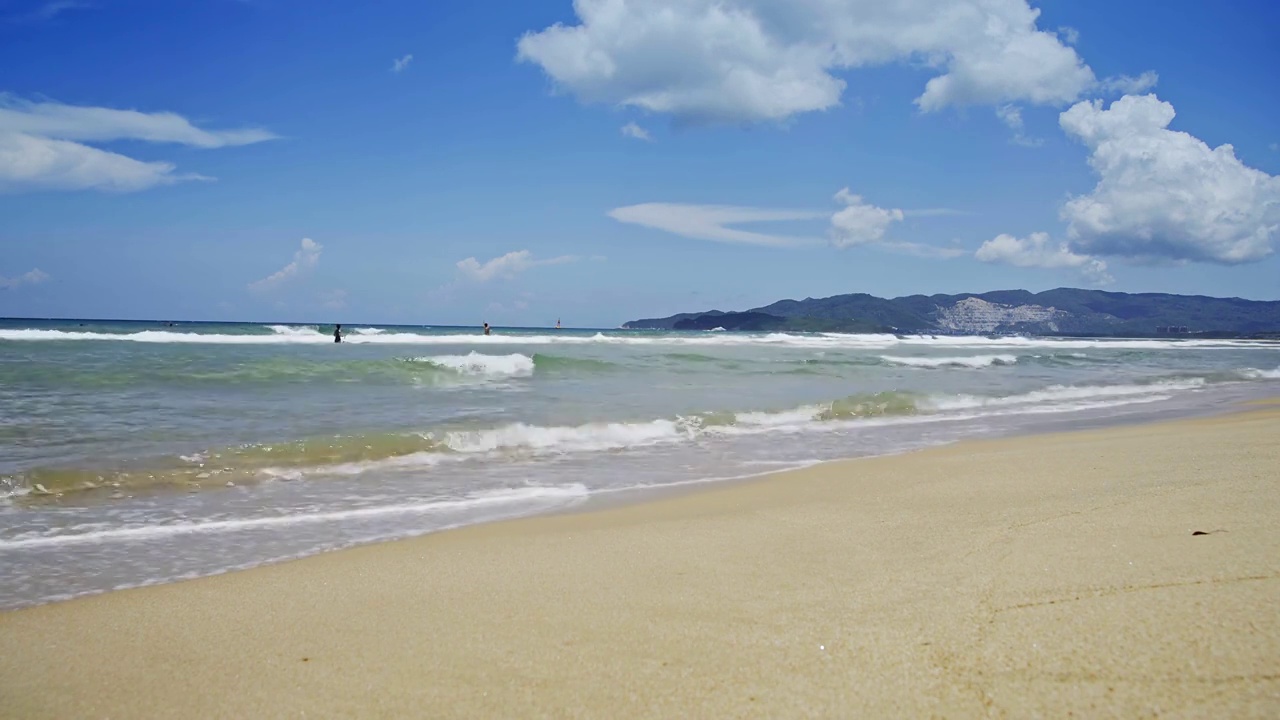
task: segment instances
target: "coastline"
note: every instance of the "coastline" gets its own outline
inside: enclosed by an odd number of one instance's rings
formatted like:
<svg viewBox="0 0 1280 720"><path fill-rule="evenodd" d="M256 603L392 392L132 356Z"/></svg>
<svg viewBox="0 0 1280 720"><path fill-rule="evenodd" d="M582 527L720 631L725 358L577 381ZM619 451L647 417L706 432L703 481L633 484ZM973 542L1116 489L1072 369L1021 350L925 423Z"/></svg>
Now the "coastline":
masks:
<svg viewBox="0 0 1280 720"><path fill-rule="evenodd" d="M838 461L753 479L679 489L666 497L468 527L178 583L125 590L0 614L0 693L9 711L21 717L212 715L674 716L715 715L1025 716L1037 714L1263 716L1280 713L1280 555L1279 410L1272 402L1227 415L1045 435L971 441L903 454Z"/></svg>

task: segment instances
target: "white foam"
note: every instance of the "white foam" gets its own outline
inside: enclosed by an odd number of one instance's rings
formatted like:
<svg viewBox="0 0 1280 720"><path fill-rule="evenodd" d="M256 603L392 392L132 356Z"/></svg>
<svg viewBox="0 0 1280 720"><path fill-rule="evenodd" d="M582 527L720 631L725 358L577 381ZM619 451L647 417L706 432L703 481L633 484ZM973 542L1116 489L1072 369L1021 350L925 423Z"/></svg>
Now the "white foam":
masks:
<svg viewBox="0 0 1280 720"><path fill-rule="evenodd" d="M412 361L425 363L450 370L465 375L491 377L527 377L533 375L535 366L533 358L520 354L498 355L485 355L474 351L466 355L447 355L413 358Z"/></svg>
<svg viewBox="0 0 1280 720"><path fill-rule="evenodd" d="M828 409L830 405L806 405L794 409L775 412L751 412L739 413L735 415L735 426L751 428L774 428L800 424L814 422Z"/></svg>
<svg viewBox="0 0 1280 720"><path fill-rule="evenodd" d="M493 429L470 431L457 431L446 433L442 442L449 449L458 453L473 454L506 451L526 451L539 454L611 450L642 447L691 437L696 429L685 423L665 419L638 423L594 423L577 426L559 426L543 427L519 423Z"/></svg>
<svg viewBox="0 0 1280 720"><path fill-rule="evenodd" d="M858 349L879 350L916 346L979 349L1049 348L1060 349L1212 349L1280 347L1274 342L1242 340L1112 340L1104 339L992 338L964 336L913 336L900 338L893 335L796 334L782 333L759 334L731 333L649 334L636 331L620 331L610 335L504 333L490 336L474 333L431 334L403 332L353 333L343 341L350 344L503 346L508 345L572 345L607 344L642 346L777 346L820 350L835 349ZM240 345L332 343L332 337L312 327L272 326L272 333L234 335L164 331L143 331L132 333L108 333L34 329L0 329L0 340L26 341L79 340L121 341L153 343L232 344Z"/></svg>
<svg viewBox="0 0 1280 720"><path fill-rule="evenodd" d="M1246 379L1280 379L1280 367L1270 370L1265 370L1253 368L1246 368L1239 371L1239 374Z"/></svg>
<svg viewBox="0 0 1280 720"><path fill-rule="evenodd" d="M1017 363L1018 359L1015 355L1007 354L987 355L948 357L917 357L881 355L882 360L891 364L912 367L933 369L944 368L965 368L978 369L1001 365L1012 365Z"/></svg>
<svg viewBox="0 0 1280 720"><path fill-rule="evenodd" d="M0 542L0 552L21 548L50 547L111 541L131 541L152 540L199 533L219 533L375 518L398 515L461 511L496 505L520 503L543 505L556 505L583 499L590 493L582 483L562 486L517 488L477 493L466 498L429 501L314 513L239 519L171 523L143 526L123 527L74 533L58 532L54 534L27 533Z"/></svg>
<svg viewBox="0 0 1280 720"><path fill-rule="evenodd" d="M351 332L361 335L379 335L386 333L385 329L379 328L353 328Z"/></svg>
<svg viewBox="0 0 1280 720"><path fill-rule="evenodd" d="M1022 394L999 397L989 397L969 395L941 396L929 397L921 403L929 409L941 411L1009 406L1064 401L1088 401L1106 398L1124 398L1136 396L1165 394L1172 391L1182 391L1202 388L1207 382L1202 378L1190 378L1183 380L1174 380L1141 385L1083 386L1067 386L1057 385Z"/></svg>
<svg viewBox="0 0 1280 720"><path fill-rule="evenodd" d="M268 328L278 335L288 337L296 337L309 338L318 337L325 340L329 340L330 336L322 334L316 326L299 326L277 325L272 325Z"/></svg>

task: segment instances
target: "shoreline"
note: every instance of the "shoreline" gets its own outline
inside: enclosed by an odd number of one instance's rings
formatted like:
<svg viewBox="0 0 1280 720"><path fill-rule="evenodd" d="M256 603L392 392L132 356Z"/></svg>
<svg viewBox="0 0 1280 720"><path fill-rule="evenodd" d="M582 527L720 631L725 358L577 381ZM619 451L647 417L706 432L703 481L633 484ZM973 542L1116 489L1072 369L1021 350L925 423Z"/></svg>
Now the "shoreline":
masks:
<svg viewBox="0 0 1280 720"><path fill-rule="evenodd" d="M1252 405L1280 403L1280 394L1184 407L1158 414L1148 414L1139 409L1108 416L1078 418L1070 414L1054 418L1043 418L1032 428L1006 428L980 435L967 435L925 444L865 454L777 463L776 467L734 475L720 475L657 484L598 489L566 505L489 518L462 521L415 533L370 540L356 540L341 546L299 552L295 555L252 561L209 572L186 574L137 582L126 582L104 589L45 597L36 601L0 606L0 613L9 612L123 591L147 588L267 567L372 545L416 539L443 532L454 532L465 528L534 518L587 513L695 494L719 487L758 482L776 475L805 471L815 467L881 458L888 458L976 442L1025 438L1208 418L1248 411ZM158 494L182 492L171 488L153 489L149 492Z"/></svg>
<svg viewBox="0 0 1280 720"><path fill-rule="evenodd" d="M1193 714L1264 716L1280 710L1280 616L1272 610L1280 582L1280 531L1277 526L1280 413L1274 398L1230 413L1156 423L968 441L899 454L832 461L799 470L670 489L658 496L470 526L185 581L111 592L0 613L0 693L21 716L236 714L400 715L431 707L449 715L652 716L682 713L749 714L987 715L1079 712L1133 716L1157 708Z"/></svg>

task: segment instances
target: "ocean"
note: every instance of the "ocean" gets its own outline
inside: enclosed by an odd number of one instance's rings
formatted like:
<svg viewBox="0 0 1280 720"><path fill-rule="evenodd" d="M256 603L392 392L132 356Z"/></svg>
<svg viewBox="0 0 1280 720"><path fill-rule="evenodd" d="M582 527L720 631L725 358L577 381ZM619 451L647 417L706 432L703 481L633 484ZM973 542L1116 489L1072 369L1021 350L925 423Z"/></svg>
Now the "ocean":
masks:
<svg viewBox="0 0 1280 720"><path fill-rule="evenodd" d="M359 544L504 518L570 509L592 501L750 476L836 459L894 453L976 437L992 437L1214 413L1280 391L1280 344L1237 340L1074 339L595 330L499 329L486 338L474 328L349 326L344 344L334 345L331 327L302 325L1 320L0 339L0 609L115 589L212 574Z"/></svg>

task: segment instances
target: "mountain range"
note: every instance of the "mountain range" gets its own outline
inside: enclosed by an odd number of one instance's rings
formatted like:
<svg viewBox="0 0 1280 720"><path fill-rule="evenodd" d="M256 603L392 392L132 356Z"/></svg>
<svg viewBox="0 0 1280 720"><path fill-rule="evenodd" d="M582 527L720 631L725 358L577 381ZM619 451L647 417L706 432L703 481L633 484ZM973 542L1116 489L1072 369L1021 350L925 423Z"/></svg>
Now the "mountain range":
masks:
<svg viewBox="0 0 1280 720"><path fill-rule="evenodd" d="M861 293L840 295L819 299L785 300L740 312L709 311L677 314L669 317L628 321L622 327L634 329L758 331L867 332L955 334L1021 334L1091 336L1130 336L1200 335L1258 337L1280 337L1280 302L1155 293L1136 294L1067 288L1060 288L1038 293L1016 290L950 295L916 295L887 299Z"/></svg>

